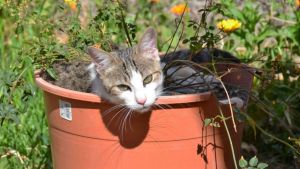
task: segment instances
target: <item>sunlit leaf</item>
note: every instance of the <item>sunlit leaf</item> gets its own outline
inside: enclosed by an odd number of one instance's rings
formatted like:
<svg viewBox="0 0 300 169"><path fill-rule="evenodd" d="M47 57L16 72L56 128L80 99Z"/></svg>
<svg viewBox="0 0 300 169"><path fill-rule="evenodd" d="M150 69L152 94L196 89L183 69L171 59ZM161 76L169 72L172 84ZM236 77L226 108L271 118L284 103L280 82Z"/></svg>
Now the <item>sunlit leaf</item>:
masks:
<svg viewBox="0 0 300 169"><path fill-rule="evenodd" d="M259 163L257 167L259 169L264 169L268 167L268 164L264 163Z"/></svg>
<svg viewBox="0 0 300 169"><path fill-rule="evenodd" d="M248 162L242 157L244 156L242 156L239 161L239 165L241 168L245 168L248 164Z"/></svg>
<svg viewBox="0 0 300 169"><path fill-rule="evenodd" d="M212 119L204 119L204 125L205 127L209 125L212 121Z"/></svg>
<svg viewBox="0 0 300 169"><path fill-rule="evenodd" d="M257 165L258 164L258 160L256 156L255 156L251 158L249 162L249 165L253 167Z"/></svg>

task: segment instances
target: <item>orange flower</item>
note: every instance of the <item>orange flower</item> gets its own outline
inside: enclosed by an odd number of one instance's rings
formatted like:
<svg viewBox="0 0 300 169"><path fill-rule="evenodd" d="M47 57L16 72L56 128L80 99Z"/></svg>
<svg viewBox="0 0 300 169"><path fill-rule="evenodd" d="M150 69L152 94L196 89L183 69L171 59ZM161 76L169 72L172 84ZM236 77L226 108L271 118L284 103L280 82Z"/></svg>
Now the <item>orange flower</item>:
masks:
<svg viewBox="0 0 300 169"><path fill-rule="evenodd" d="M186 6L188 5L185 4L179 4L177 5L172 7L170 11L174 14L177 15L181 15L185 12L183 11L188 12L191 10Z"/></svg>
<svg viewBox="0 0 300 169"><path fill-rule="evenodd" d="M77 1L75 0L64 0L65 4L66 4L72 9L70 10L77 11Z"/></svg>
<svg viewBox="0 0 300 169"><path fill-rule="evenodd" d="M296 6L298 8L300 8L300 0L295 0Z"/></svg>

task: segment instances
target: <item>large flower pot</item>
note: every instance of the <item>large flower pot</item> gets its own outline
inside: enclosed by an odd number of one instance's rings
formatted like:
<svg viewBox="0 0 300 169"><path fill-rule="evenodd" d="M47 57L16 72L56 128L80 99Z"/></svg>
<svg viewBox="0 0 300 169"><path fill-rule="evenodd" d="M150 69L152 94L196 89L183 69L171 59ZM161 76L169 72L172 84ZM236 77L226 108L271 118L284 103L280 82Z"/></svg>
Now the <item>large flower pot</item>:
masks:
<svg viewBox="0 0 300 169"><path fill-rule="evenodd" d="M40 72L36 72L35 77L36 83L44 92L44 96L51 140L51 146L53 163L54 169L197 169L201 168L214 169L230 169L234 168L230 146L228 140L223 124L218 128L210 126L204 127L204 119L216 117L219 113L218 102L215 96L210 92L196 94L167 96L162 96L157 99L155 108L149 113L139 114L135 113L124 122L123 114L117 109L108 113L107 110L114 106L95 95L65 89L52 85L41 78ZM229 74L223 77L224 81L231 82L240 86L249 91L251 87L253 76L248 70L243 69ZM237 132L234 132L231 120L227 120L233 142L236 155L239 159L239 155L242 133L242 124L237 122ZM229 105L222 105L222 109L225 116L230 116ZM227 69L226 66L219 69Z"/></svg>

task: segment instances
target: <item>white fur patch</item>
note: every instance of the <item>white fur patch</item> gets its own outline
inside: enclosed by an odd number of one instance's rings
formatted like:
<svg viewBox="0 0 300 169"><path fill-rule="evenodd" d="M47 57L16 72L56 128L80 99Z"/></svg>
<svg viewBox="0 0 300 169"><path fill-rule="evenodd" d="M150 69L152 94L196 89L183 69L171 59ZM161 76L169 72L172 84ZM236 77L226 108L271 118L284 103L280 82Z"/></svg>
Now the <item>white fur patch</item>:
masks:
<svg viewBox="0 0 300 169"><path fill-rule="evenodd" d="M87 67L87 69L90 73L90 80L92 81L96 78L97 74L96 70L95 69L95 65L96 64L92 63Z"/></svg>
<svg viewBox="0 0 300 169"><path fill-rule="evenodd" d="M133 71L131 73L131 78L130 83L132 88L131 91L127 91L123 92L120 96L121 99L125 101L125 103L129 108L142 112L147 111L152 106L159 95L160 93L159 89L160 90L162 83L162 77L159 82L152 82L144 86L143 84L143 80L142 76L139 72ZM146 99L146 101L144 105L138 104L137 100L139 100L140 98L141 100Z"/></svg>

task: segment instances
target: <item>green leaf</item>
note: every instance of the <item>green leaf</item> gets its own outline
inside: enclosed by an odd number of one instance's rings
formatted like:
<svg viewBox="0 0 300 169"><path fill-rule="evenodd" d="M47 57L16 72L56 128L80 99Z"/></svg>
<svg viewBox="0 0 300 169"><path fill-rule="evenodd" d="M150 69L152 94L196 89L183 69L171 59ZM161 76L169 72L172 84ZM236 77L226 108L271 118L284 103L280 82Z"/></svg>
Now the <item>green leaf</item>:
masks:
<svg viewBox="0 0 300 169"><path fill-rule="evenodd" d="M253 166L257 166L258 162L258 160L256 156L255 156L251 158L249 162L249 165L255 167Z"/></svg>
<svg viewBox="0 0 300 169"><path fill-rule="evenodd" d="M204 125L205 127L209 125L212 121L212 119L204 119Z"/></svg>
<svg viewBox="0 0 300 169"><path fill-rule="evenodd" d="M50 77L56 80L57 78L57 77L53 69L51 68L47 68L46 71L49 75Z"/></svg>
<svg viewBox="0 0 300 169"><path fill-rule="evenodd" d="M22 25L18 25L15 31L16 34L19 34L24 32L24 27Z"/></svg>
<svg viewBox="0 0 300 169"><path fill-rule="evenodd" d="M248 162L242 157L244 156L242 156L239 161L239 165L241 168L245 168L248 164Z"/></svg>
<svg viewBox="0 0 300 169"><path fill-rule="evenodd" d="M257 167L259 169L264 169L268 167L268 164L264 163L259 163Z"/></svg>

